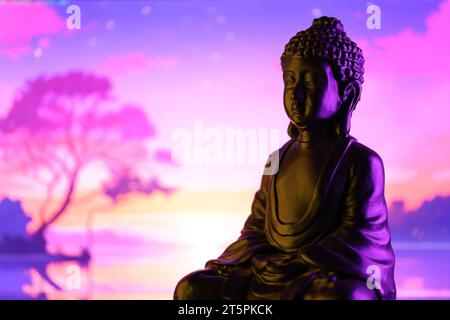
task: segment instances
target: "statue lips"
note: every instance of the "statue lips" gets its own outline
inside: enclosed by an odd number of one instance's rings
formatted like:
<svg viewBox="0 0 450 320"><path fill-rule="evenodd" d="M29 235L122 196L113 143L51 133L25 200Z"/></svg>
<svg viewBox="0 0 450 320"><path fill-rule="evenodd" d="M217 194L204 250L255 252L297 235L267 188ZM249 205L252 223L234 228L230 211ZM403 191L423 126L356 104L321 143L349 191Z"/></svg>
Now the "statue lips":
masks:
<svg viewBox="0 0 450 320"><path fill-rule="evenodd" d="M292 104L290 114L294 121L295 122L302 122L303 119L301 118L304 118L305 107L305 103L302 101L297 101Z"/></svg>

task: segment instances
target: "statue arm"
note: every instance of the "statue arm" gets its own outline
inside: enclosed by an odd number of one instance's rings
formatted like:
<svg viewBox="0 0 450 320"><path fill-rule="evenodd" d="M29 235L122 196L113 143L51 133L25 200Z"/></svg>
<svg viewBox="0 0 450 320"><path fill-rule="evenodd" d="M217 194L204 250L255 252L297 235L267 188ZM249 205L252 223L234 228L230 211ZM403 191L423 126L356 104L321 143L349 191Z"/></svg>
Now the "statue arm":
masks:
<svg viewBox="0 0 450 320"><path fill-rule="evenodd" d="M240 236L237 240L227 247L225 251L216 259L210 260L206 263L206 268L226 269L232 267L241 266L249 262L256 253L266 251L271 248L266 239L264 228L265 222L266 202L268 191L268 182L269 176L263 175L259 190L255 194L251 209L251 213L248 217L241 232Z"/></svg>
<svg viewBox="0 0 450 320"><path fill-rule="evenodd" d="M395 293L395 286L393 277L394 257L390 241L390 234L387 217L387 209L384 194L384 170L381 158L374 152L368 149L363 149L355 158L350 167L348 186L343 205L343 213L340 226L332 233L319 242L303 247L297 256L313 270L331 271L354 278L360 279L365 281L369 276L367 267L372 266L377 266L381 272L381 283L391 296Z"/></svg>

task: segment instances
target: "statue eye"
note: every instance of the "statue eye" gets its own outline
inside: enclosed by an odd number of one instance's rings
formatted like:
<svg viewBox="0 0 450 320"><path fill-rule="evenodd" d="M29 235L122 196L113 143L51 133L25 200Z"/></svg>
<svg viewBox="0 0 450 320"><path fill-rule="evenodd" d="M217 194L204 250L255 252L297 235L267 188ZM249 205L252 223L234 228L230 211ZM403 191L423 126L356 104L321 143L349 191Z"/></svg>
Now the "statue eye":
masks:
<svg viewBox="0 0 450 320"><path fill-rule="evenodd" d="M305 86L309 87L313 87L316 85L321 85L325 83L325 81L322 75L317 73L307 73L305 76Z"/></svg>
<svg viewBox="0 0 450 320"><path fill-rule="evenodd" d="M285 85L288 87L291 87L295 85L296 80L294 75L292 74L287 74L284 78Z"/></svg>

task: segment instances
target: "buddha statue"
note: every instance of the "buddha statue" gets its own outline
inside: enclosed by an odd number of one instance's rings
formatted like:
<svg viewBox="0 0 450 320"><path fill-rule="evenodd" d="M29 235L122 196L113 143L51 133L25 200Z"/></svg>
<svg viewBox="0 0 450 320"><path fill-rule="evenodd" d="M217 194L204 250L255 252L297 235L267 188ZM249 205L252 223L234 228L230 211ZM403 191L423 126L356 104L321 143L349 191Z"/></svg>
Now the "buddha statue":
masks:
<svg viewBox="0 0 450 320"><path fill-rule="evenodd" d="M207 261L204 269L192 272L179 281L174 291L174 299L265 299L395 299L394 265L395 259L392 248L384 190L384 170L382 160L378 154L349 135L351 115L360 99L364 72L364 60L361 49L346 34L340 21L331 17L321 17L314 20L309 28L296 34L287 44L281 58L284 86L284 108L290 121L288 132L291 139L279 149L278 171L271 175L263 175L260 188L255 195L250 213L238 238L218 258ZM378 276L375 286L371 281L372 276ZM379 271L372 275L371 270Z"/></svg>

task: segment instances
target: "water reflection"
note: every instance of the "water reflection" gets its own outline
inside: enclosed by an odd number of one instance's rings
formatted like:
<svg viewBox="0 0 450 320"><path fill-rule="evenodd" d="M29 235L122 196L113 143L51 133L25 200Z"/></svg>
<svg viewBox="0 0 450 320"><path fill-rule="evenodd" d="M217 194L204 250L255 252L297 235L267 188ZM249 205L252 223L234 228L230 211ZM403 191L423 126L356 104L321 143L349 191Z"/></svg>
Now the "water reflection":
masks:
<svg viewBox="0 0 450 320"><path fill-rule="evenodd" d="M55 280L55 275L50 267L54 265L65 268L69 266L77 266L80 270L87 265L77 260L63 260L59 257L43 254L9 254L0 256L0 277L1 281L0 292L1 299L39 299L43 300L48 298L48 293L52 291L65 291L66 287L60 282Z"/></svg>
<svg viewBox="0 0 450 320"><path fill-rule="evenodd" d="M91 249L92 256L88 263L81 263L80 260L56 258L48 255L0 255L0 299L171 299L174 287L179 279L190 271L201 268L207 260L218 255L238 234L244 217L222 213L200 217L193 214L174 214L143 216L139 224L133 220L135 226L130 235L99 231L95 233L95 246ZM393 244L397 256L396 271L396 279L399 299L422 298L450 299L450 277L446 274L450 267L450 246L442 242L424 244L420 242L399 242ZM81 231L79 237L65 231L50 233L49 247L70 248L70 244L83 247ZM212 235L204 230L213 230L212 225L223 225L223 233Z"/></svg>

